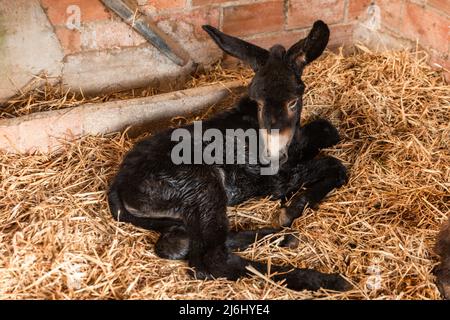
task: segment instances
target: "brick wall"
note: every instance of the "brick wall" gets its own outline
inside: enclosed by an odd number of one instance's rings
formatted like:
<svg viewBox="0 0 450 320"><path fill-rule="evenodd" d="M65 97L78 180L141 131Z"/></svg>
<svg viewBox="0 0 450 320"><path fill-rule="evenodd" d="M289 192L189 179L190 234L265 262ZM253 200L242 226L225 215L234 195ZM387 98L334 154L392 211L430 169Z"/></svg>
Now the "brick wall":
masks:
<svg viewBox="0 0 450 320"><path fill-rule="evenodd" d="M376 47L395 48L403 45L414 46L416 41L430 53L432 62L450 70L449 53L449 42L450 0L215 0L136 0L145 14L154 20L158 27L168 34L188 52L192 60L190 65L181 68L170 61L119 18L107 10L100 0L16 0L12 1L0 1L0 28L2 57L0 67L7 75L0 79L0 102L31 80L35 70L47 70L51 76L60 77L68 87L94 93L101 91L122 89L151 84L157 86L167 84L173 85L195 69L196 64L207 65L216 61L223 55L201 28L201 24L211 24L226 32L243 38L266 48L276 43L288 47L306 34L315 19L323 19L331 28L330 48L351 44L357 39ZM47 48L46 55L29 55L44 42ZM30 31L30 21L37 25Z"/></svg>
<svg viewBox="0 0 450 320"><path fill-rule="evenodd" d="M316 19L320 18L329 24L333 30L331 44L335 46L350 43L352 35L351 30L355 19L348 15L348 0L313 0L314 6L310 5L311 1L299 0L163 0L135 0L141 5L141 9L164 29L171 28L176 30L177 24L184 23L187 27L186 36L204 39L206 35L199 26L206 23L218 27L225 32L247 39L266 47L278 42L287 46L292 44L301 37ZM99 0L40 0L46 12L67 55L88 50L99 50L117 47L137 46L143 43L143 39L118 18L108 12ZM79 28L72 26L75 22L79 22Z"/></svg>
<svg viewBox="0 0 450 320"><path fill-rule="evenodd" d="M375 41L379 42L387 36L392 36L399 43L406 44L408 41L410 46L418 45L426 50L430 55L430 63L437 67L441 66L450 71L450 0L350 0L349 7L349 18L358 20L359 25L369 24L371 31L376 33ZM379 11L379 26L375 27L369 22L371 18L376 20L373 13ZM448 81L450 81L450 74L448 71L446 75ZM368 10L371 5L373 10Z"/></svg>
<svg viewBox="0 0 450 320"><path fill-rule="evenodd" d="M330 48L353 43L353 33L356 25L369 18L367 12L369 7L375 5L379 9L381 30L394 36L412 41L417 41L429 51L433 61L449 69L449 34L450 0L266 0L135 0L146 14L155 20L164 31L174 34L177 41L188 42L192 39L200 41L210 41L200 27L203 24L211 24L226 32L243 38L265 47L278 43L288 46L292 44L305 34L314 21L320 18L331 26ZM99 0L41 0L66 55L85 51L137 46L143 44L145 40L117 17L110 13ZM180 27L183 32L176 32Z"/></svg>

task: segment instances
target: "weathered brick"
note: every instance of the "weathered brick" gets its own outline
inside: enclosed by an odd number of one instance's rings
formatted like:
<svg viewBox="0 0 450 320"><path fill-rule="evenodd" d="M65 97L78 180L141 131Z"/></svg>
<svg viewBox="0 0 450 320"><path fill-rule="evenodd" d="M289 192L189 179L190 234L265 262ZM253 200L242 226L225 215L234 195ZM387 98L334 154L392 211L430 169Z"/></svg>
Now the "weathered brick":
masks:
<svg viewBox="0 0 450 320"><path fill-rule="evenodd" d="M166 9L179 8L183 8L186 4L186 0L150 0L146 2L157 9Z"/></svg>
<svg viewBox="0 0 450 320"><path fill-rule="evenodd" d="M408 2L405 7L405 11L402 31L403 35L412 40L418 39L420 43L426 47L430 47L440 52L447 52L449 44L449 23L448 18L445 17L428 8Z"/></svg>
<svg viewBox="0 0 450 320"><path fill-rule="evenodd" d="M249 42L257 45L266 49L268 49L276 44L281 44L287 49L294 44L307 36L309 30L303 30L299 31L284 31L276 34L266 35L262 35L255 38L247 39L243 38ZM352 40L353 24L344 24L338 25L330 26L330 40L328 44L328 48L331 49L352 44ZM236 65L239 61L231 56L226 55L223 61L226 66L231 67Z"/></svg>
<svg viewBox="0 0 450 320"><path fill-rule="evenodd" d="M201 27L202 25L207 24L218 27L219 23L219 8L199 8L193 10L185 11L180 13L176 13L166 14L155 17L154 16L154 20L157 24L162 23L170 25L170 28L173 33L177 33L179 31L185 33L186 38L193 36L199 39L209 39L209 37L205 31ZM188 28L185 28L187 24ZM185 30L178 30L183 29Z"/></svg>
<svg viewBox="0 0 450 320"><path fill-rule="evenodd" d="M342 25L338 25L330 26L330 39L327 47L331 49L352 44L353 40L352 36L353 32L353 24L340 24Z"/></svg>
<svg viewBox="0 0 450 320"><path fill-rule="evenodd" d="M192 5L195 6L206 5L217 4L231 1L229 0L192 0Z"/></svg>
<svg viewBox="0 0 450 320"><path fill-rule="evenodd" d="M364 15L368 7L372 2L372 0L349 0L348 7L348 16L347 16L349 21L356 20L364 18Z"/></svg>
<svg viewBox="0 0 450 320"><path fill-rule="evenodd" d="M426 4L428 0L406 0L411 3L415 3L423 6Z"/></svg>
<svg viewBox="0 0 450 320"><path fill-rule="evenodd" d="M376 0L375 3L380 7L381 15L382 25L386 26L394 30L398 30L402 25L403 11L403 0Z"/></svg>
<svg viewBox="0 0 450 320"><path fill-rule="evenodd" d="M76 30L70 30L65 27L61 26L57 26L59 27L55 27L55 31L62 48L63 48L65 55L70 54L72 54L81 51L80 31Z"/></svg>
<svg viewBox="0 0 450 320"><path fill-rule="evenodd" d="M65 85L75 91L82 91L86 94L97 94L100 92L109 92L147 86L153 86L159 88L166 89L169 85L176 89L180 87L180 83L187 77L186 74L192 71L192 64L180 67L172 62L152 46L148 46L128 47L121 48L120 50L111 50L89 51L72 55L66 57L62 76L62 80Z"/></svg>
<svg viewBox="0 0 450 320"><path fill-rule="evenodd" d="M257 3L228 7L224 8L223 15L223 31L235 35L249 35L266 32L278 31L282 30L284 21L283 8L283 1L268 1L270 2Z"/></svg>
<svg viewBox="0 0 450 320"><path fill-rule="evenodd" d="M147 41L129 25L120 21L104 21L87 23L83 25L81 35L81 48L85 50L99 50L120 47L136 46L146 42Z"/></svg>
<svg viewBox="0 0 450 320"><path fill-rule="evenodd" d="M102 4L100 0L41 0L41 4L46 11L49 19L53 25L59 25L61 26L66 24L68 19L71 14L68 10L69 6L73 5L78 6L80 10L80 14L81 22L97 21L109 19L111 15L107 8Z"/></svg>
<svg viewBox="0 0 450 320"><path fill-rule="evenodd" d="M289 32L285 31L280 33L274 34L276 35L263 36L249 40L248 41L261 47L268 49L276 44L281 44L287 49L295 43L306 36L307 32L303 30L301 31Z"/></svg>
<svg viewBox="0 0 450 320"><path fill-rule="evenodd" d="M279 33L267 35L261 35L255 38L248 39L242 38L251 43L259 46L266 49L270 49L273 45L278 44L283 45L286 49L290 48L293 44L307 36L307 31L303 30L299 31L284 31ZM222 61L223 65L230 68L236 67L241 62L236 58L229 55L225 55Z"/></svg>
<svg viewBox="0 0 450 320"><path fill-rule="evenodd" d="M428 4L436 9L440 10L441 11L447 15L450 15L450 1L448 0L428 0L427 4Z"/></svg>
<svg viewBox="0 0 450 320"><path fill-rule="evenodd" d="M345 0L320 0L312 2L300 0L289 1L288 9L287 22L287 28L302 28L310 26L317 20L321 18L325 23L330 24L338 23L344 19L344 8Z"/></svg>

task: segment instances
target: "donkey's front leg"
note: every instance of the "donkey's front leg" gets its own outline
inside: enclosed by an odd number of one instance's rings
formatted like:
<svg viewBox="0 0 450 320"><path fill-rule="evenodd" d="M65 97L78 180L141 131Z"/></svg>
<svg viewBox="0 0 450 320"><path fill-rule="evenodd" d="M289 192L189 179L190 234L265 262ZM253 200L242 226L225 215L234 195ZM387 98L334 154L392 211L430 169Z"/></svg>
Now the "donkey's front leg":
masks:
<svg viewBox="0 0 450 320"><path fill-rule="evenodd" d="M288 153L288 166L295 166L300 161L304 161L312 159L317 155L321 149L332 147L340 141L340 137L336 128L328 121L324 119L317 119L303 126L297 130L295 141L292 143Z"/></svg>
<svg viewBox="0 0 450 320"><path fill-rule="evenodd" d="M343 185L347 182L347 171L345 167L338 159L331 157L322 157L324 158L315 159L305 162L292 169L293 173L291 176L292 180L288 182L291 187L295 182L299 186L303 185L306 189L306 191L295 196L288 206L283 205L279 218L280 225L285 227L291 225L294 219L300 216L306 206L313 207L317 205L330 191Z"/></svg>

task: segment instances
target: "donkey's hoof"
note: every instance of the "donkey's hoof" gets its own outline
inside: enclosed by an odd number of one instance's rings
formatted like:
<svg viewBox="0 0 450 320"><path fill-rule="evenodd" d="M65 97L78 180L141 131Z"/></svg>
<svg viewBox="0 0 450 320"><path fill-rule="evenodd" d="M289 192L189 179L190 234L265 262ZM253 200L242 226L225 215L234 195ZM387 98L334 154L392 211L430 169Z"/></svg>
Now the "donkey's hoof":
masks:
<svg viewBox="0 0 450 320"><path fill-rule="evenodd" d="M438 283L438 287L443 299L448 300L450 300L450 284L446 283Z"/></svg>
<svg viewBox="0 0 450 320"><path fill-rule="evenodd" d="M436 283L439 290L443 298L447 300L450 300L450 270L447 268L442 267L438 266L434 271L435 274L437 279Z"/></svg>
<svg viewBox="0 0 450 320"><path fill-rule="evenodd" d="M347 291L353 288L353 286L345 279L339 274L335 273L331 274L324 274L324 275L319 283L320 288L328 290L343 292L343 291Z"/></svg>
<svg viewBox="0 0 450 320"><path fill-rule="evenodd" d="M280 242L279 246L282 247L293 249L298 247L299 246L299 242L298 238L291 234L286 234L288 235L285 235L283 240Z"/></svg>
<svg viewBox="0 0 450 320"><path fill-rule="evenodd" d="M336 181L336 188L339 188L344 185L347 184L349 179L347 169L344 165L340 164L338 167L338 169Z"/></svg>
<svg viewBox="0 0 450 320"><path fill-rule="evenodd" d="M278 218L279 222L279 225L282 227L287 227L291 225L293 220L288 214L287 212L287 208L284 207L280 209L280 213Z"/></svg>
<svg viewBox="0 0 450 320"><path fill-rule="evenodd" d="M192 268L187 270L187 274L192 278L198 280L212 280L214 279L211 274L207 271L200 268Z"/></svg>
<svg viewBox="0 0 450 320"><path fill-rule="evenodd" d="M353 288L353 286L345 279L340 275L338 274L331 274L332 278L329 281L329 285L325 288L324 286L324 289L328 289L341 292L343 291L347 291Z"/></svg>
<svg viewBox="0 0 450 320"><path fill-rule="evenodd" d="M286 275L286 279L287 287L293 290L299 291L303 290L307 290L316 291L322 289L337 291L346 291L351 289L352 285L347 281L339 274L326 274L311 270L307 270L305 274L305 270L298 270Z"/></svg>
<svg viewBox="0 0 450 320"><path fill-rule="evenodd" d="M295 219L301 216L305 208L309 203L310 201L303 194L300 198L296 199L294 203L287 207L283 207L280 209L280 213L279 218L278 217L280 227L290 227Z"/></svg>

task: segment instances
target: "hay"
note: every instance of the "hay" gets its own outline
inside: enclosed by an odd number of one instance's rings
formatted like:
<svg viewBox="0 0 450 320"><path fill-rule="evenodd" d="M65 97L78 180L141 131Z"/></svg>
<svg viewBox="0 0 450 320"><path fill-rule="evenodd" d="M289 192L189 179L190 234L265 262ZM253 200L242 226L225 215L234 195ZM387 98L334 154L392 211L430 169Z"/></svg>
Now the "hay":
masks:
<svg viewBox="0 0 450 320"><path fill-rule="evenodd" d="M224 68L220 61L213 65L207 70L201 71L194 74L189 81L185 85L186 88L193 88L206 85L218 84L229 81L235 81L240 80L242 83L247 84L254 74L251 69L240 64L233 68Z"/></svg>
<svg viewBox="0 0 450 320"><path fill-rule="evenodd" d="M86 97L82 92L78 93L74 92L62 85L61 81L50 78L45 73L35 77L23 88L14 96L4 103L0 110L0 118L11 118L18 117L38 112L56 110L73 107L87 103L100 103L110 101L128 99L151 96L160 93L160 91L151 87L127 90L109 93L98 96L90 96Z"/></svg>
<svg viewBox="0 0 450 320"><path fill-rule="evenodd" d="M42 74L35 77L23 88L14 96L4 103L4 107L0 105L0 118L12 118L26 115L38 112L56 110L72 107L88 103L98 103L152 96L166 91L151 86L142 88L132 89L108 93L97 96L86 96L82 93L76 93L67 88L62 84L61 80L49 78L46 74ZM211 66L206 70L200 70L192 74L188 80L181 89L185 89L220 83L236 80L240 80L245 84L253 74L249 69L241 67L230 69L223 68L220 62Z"/></svg>
<svg viewBox="0 0 450 320"><path fill-rule="evenodd" d="M303 76L309 88L305 96L304 118L310 119L321 116L331 119L338 127L344 140L326 153L336 156L348 165L351 174L349 184L329 195L316 211L309 209L294 223L292 232L299 238L300 246L294 249L281 248L264 238L242 254L248 258L317 269L326 272L342 272L356 287L346 293L320 292L293 292L261 275L235 282L220 279L213 281L198 281L186 276L186 263L160 259L154 255L153 247L158 235L126 224L118 224L110 218L105 197L105 191L124 154L134 143L122 133L96 137L86 137L74 143L66 143L61 152L50 155L0 155L0 188L2 195L0 206L0 297L16 299L33 298L60 299L112 298L117 299L294 299L314 298L323 299L440 299L431 271L438 260L432 249L439 228L450 211L450 87L444 83L442 76L424 63L426 58L422 53L392 52L374 54L363 48L357 54L345 57L341 54L329 53L310 67ZM277 217L278 203L263 200L253 200L229 210L231 223L238 228L268 226Z"/></svg>

